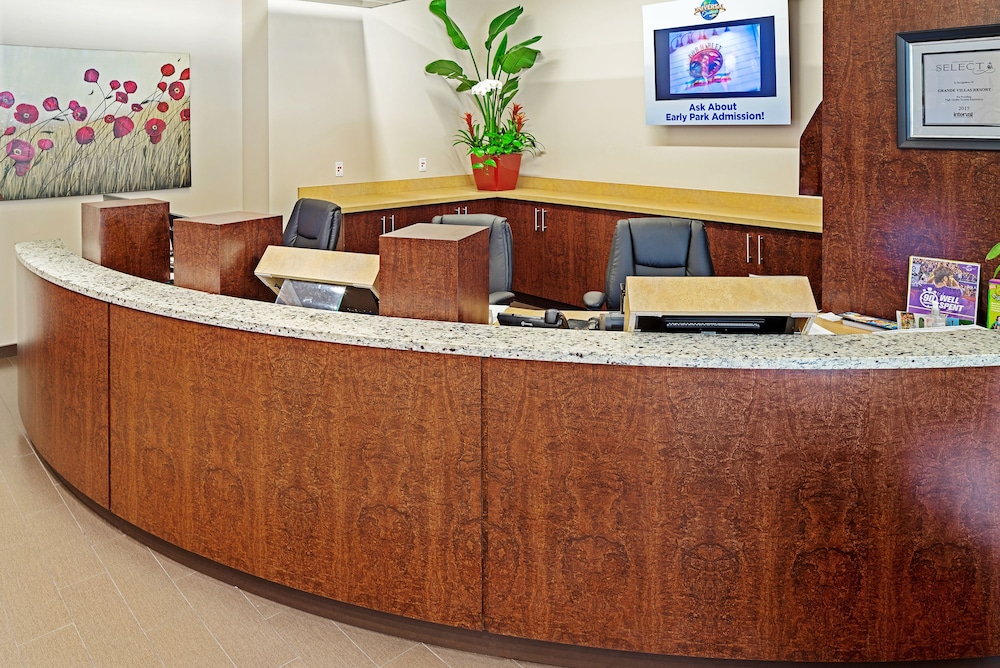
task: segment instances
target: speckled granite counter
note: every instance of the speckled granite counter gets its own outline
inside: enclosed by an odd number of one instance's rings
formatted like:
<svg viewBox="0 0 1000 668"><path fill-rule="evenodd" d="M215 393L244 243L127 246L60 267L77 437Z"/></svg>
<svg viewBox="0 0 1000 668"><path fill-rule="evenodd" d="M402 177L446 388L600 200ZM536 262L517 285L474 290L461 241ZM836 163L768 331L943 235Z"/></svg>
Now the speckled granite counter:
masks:
<svg viewBox="0 0 1000 668"><path fill-rule="evenodd" d="M599 364L674 367L768 369L883 369L1000 366L1000 334L986 330L923 334L823 336L718 336L678 334L667 335L606 332L527 330L512 328L343 314L281 306L192 291L140 279L101 267L69 252L59 240L17 244L17 256L27 268L44 279L78 293L137 310L193 322L288 337L371 347L511 359Z"/></svg>

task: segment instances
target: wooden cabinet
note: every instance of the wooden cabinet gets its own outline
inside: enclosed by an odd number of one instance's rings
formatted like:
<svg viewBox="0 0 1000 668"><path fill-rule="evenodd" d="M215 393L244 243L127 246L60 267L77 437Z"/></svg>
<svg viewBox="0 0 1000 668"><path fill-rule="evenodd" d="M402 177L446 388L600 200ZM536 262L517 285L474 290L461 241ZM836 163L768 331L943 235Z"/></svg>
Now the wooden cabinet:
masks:
<svg viewBox="0 0 1000 668"><path fill-rule="evenodd" d="M377 254L379 250L379 237L383 234L389 233L417 223L429 223L434 216L459 213L496 213L496 199L489 199L405 207L374 211L349 213L343 216L341 235L341 241L338 245L338 250L353 252Z"/></svg>
<svg viewBox="0 0 1000 668"><path fill-rule="evenodd" d="M822 236L814 233L711 222L706 222L706 226L715 273L720 276L744 276L752 274L769 275L804 275L808 277L818 304L820 304L822 273Z"/></svg>

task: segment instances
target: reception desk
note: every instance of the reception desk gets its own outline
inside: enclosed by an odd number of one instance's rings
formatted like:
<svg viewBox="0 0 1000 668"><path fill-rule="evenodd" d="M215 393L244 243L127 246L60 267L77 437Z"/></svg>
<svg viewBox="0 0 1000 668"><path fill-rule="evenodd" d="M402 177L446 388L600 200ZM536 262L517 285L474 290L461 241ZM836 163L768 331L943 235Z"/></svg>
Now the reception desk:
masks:
<svg viewBox="0 0 1000 668"><path fill-rule="evenodd" d="M523 329L322 312L201 293L128 276L82 260L54 241L17 245L19 407L29 438L42 457L74 490L144 535L226 567L229 579L320 612L363 619L373 627L454 646L569 665L686 665L681 657L778 661L896 661L1000 656L1000 411L1000 336L987 330L908 335L738 337Z"/></svg>

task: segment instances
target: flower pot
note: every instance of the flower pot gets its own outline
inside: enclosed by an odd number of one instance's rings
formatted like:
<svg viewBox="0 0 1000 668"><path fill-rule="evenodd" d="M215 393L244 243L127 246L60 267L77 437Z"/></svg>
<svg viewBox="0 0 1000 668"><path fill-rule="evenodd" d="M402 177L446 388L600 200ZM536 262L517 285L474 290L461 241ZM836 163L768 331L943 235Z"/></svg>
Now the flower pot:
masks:
<svg viewBox="0 0 1000 668"><path fill-rule="evenodd" d="M496 162L496 166L485 166L481 168L475 168L475 165L484 161L487 157L470 156L474 167L473 172L477 188L481 190L494 191L511 190L516 187L522 155L518 153L492 156Z"/></svg>

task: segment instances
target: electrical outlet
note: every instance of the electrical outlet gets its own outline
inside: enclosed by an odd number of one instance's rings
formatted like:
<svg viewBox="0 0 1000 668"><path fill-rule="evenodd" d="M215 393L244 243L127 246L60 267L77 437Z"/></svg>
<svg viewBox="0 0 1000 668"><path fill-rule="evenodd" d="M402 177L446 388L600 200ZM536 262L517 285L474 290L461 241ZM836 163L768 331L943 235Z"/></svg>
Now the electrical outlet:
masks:
<svg viewBox="0 0 1000 668"><path fill-rule="evenodd" d="M425 172L427 169L427 158L421 157L418 161L418 171Z"/></svg>
<svg viewBox="0 0 1000 668"><path fill-rule="evenodd" d="M339 161L335 163L335 177L343 177L344 173L344 163Z"/></svg>

